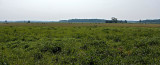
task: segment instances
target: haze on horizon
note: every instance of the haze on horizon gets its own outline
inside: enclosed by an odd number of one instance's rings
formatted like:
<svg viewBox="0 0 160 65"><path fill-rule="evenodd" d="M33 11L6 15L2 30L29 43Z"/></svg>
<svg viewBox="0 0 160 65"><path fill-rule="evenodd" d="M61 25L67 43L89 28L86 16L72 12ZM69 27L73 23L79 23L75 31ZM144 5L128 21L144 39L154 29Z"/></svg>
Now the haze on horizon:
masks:
<svg viewBox="0 0 160 65"><path fill-rule="evenodd" d="M160 8L159 3L160 5L160 0L0 0L0 20L55 20L72 19L76 18L83 19L90 19L94 18L99 19L110 19L111 17L115 17L122 20L131 20L150 19L160 19Z"/></svg>

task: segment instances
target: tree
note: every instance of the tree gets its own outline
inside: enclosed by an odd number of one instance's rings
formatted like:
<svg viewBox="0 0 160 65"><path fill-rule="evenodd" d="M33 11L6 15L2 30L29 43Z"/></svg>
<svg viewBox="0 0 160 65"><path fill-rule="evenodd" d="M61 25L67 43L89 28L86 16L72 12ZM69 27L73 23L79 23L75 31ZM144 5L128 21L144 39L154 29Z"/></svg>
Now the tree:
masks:
<svg viewBox="0 0 160 65"><path fill-rule="evenodd" d="M127 20L125 20L125 23L127 23Z"/></svg>
<svg viewBox="0 0 160 65"><path fill-rule="evenodd" d="M121 21L120 19L119 23L123 23L122 19Z"/></svg>
<svg viewBox="0 0 160 65"><path fill-rule="evenodd" d="M112 20L112 22L117 23L118 22L117 18L113 17L111 18Z"/></svg>
<svg viewBox="0 0 160 65"><path fill-rule="evenodd" d="M30 20L27 22L30 23Z"/></svg>
<svg viewBox="0 0 160 65"><path fill-rule="evenodd" d="M139 20L139 23L142 23L142 20Z"/></svg>
<svg viewBox="0 0 160 65"><path fill-rule="evenodd" d="M5 23L7 23L7 20L5 20Z"/></svg>

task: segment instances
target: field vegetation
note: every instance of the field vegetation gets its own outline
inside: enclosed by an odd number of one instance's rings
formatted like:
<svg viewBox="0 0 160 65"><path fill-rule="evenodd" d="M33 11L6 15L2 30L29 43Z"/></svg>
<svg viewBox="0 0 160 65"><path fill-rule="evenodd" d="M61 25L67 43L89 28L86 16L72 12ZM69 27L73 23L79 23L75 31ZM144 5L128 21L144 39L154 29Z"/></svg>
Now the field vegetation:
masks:
<svg viewBox="0 0 160 65"><path fill-rule="evenodd" d="M77 26L75 27L80 26L95 26L110 27L160 27L160 24L142 24L144 23L140 24L136 23L138 24L129 23L131 24L121 23L0 23L0 26L45 26L60 27L72 27Z"/></svg>
<svg viewBox="0 0 160 65"><path fill-rule="evenodd" d="M105 65L126 64L124 65L133 64L146 64L144 65L149 64L151 65L156 64L160 64L160 25L156 24L106 24L98 23L100 24L80 23L28 23L30 24L22 23L7 23L9 24L0 23L0 65Z"/></svg>

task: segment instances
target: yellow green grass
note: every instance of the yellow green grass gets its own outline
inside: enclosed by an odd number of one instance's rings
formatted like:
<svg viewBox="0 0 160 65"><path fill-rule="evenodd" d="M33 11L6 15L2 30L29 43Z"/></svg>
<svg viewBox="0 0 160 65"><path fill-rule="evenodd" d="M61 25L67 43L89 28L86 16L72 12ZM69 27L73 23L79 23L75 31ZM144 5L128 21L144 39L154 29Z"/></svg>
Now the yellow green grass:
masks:
<svg viewBox="0 0 160 65"><path fill-rule="evenodd" d="M150 65L156 64L158 65L160 61L160 29L160 25L158 24L117 24L87 23L42 23L28 23L30 24L24 23L10 23L8 24L0 23L0 65L54 65L109 65L122 64L126 65L133 64L137 65L142 64L152 64Z"/></svg>

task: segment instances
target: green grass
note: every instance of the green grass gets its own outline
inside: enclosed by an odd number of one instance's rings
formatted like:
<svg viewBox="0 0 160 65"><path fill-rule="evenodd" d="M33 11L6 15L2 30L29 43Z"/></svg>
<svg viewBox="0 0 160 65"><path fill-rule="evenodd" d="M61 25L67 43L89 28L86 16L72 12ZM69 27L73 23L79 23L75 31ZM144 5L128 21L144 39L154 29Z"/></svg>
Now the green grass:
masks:
<svg viewBox="0 0 160 65"><path fill-rule="evenodd" d="M159 64L160 62L160 28L134 27L111 27L89 26L79 26L73 27L75 26L67 27L55 27L49 26L51 27L45 26L1 26L0 29L0 65L35 65L67 65L65 64L72 65L94 65L92 64L99 65L103 65L128 64Z"/></svg>

